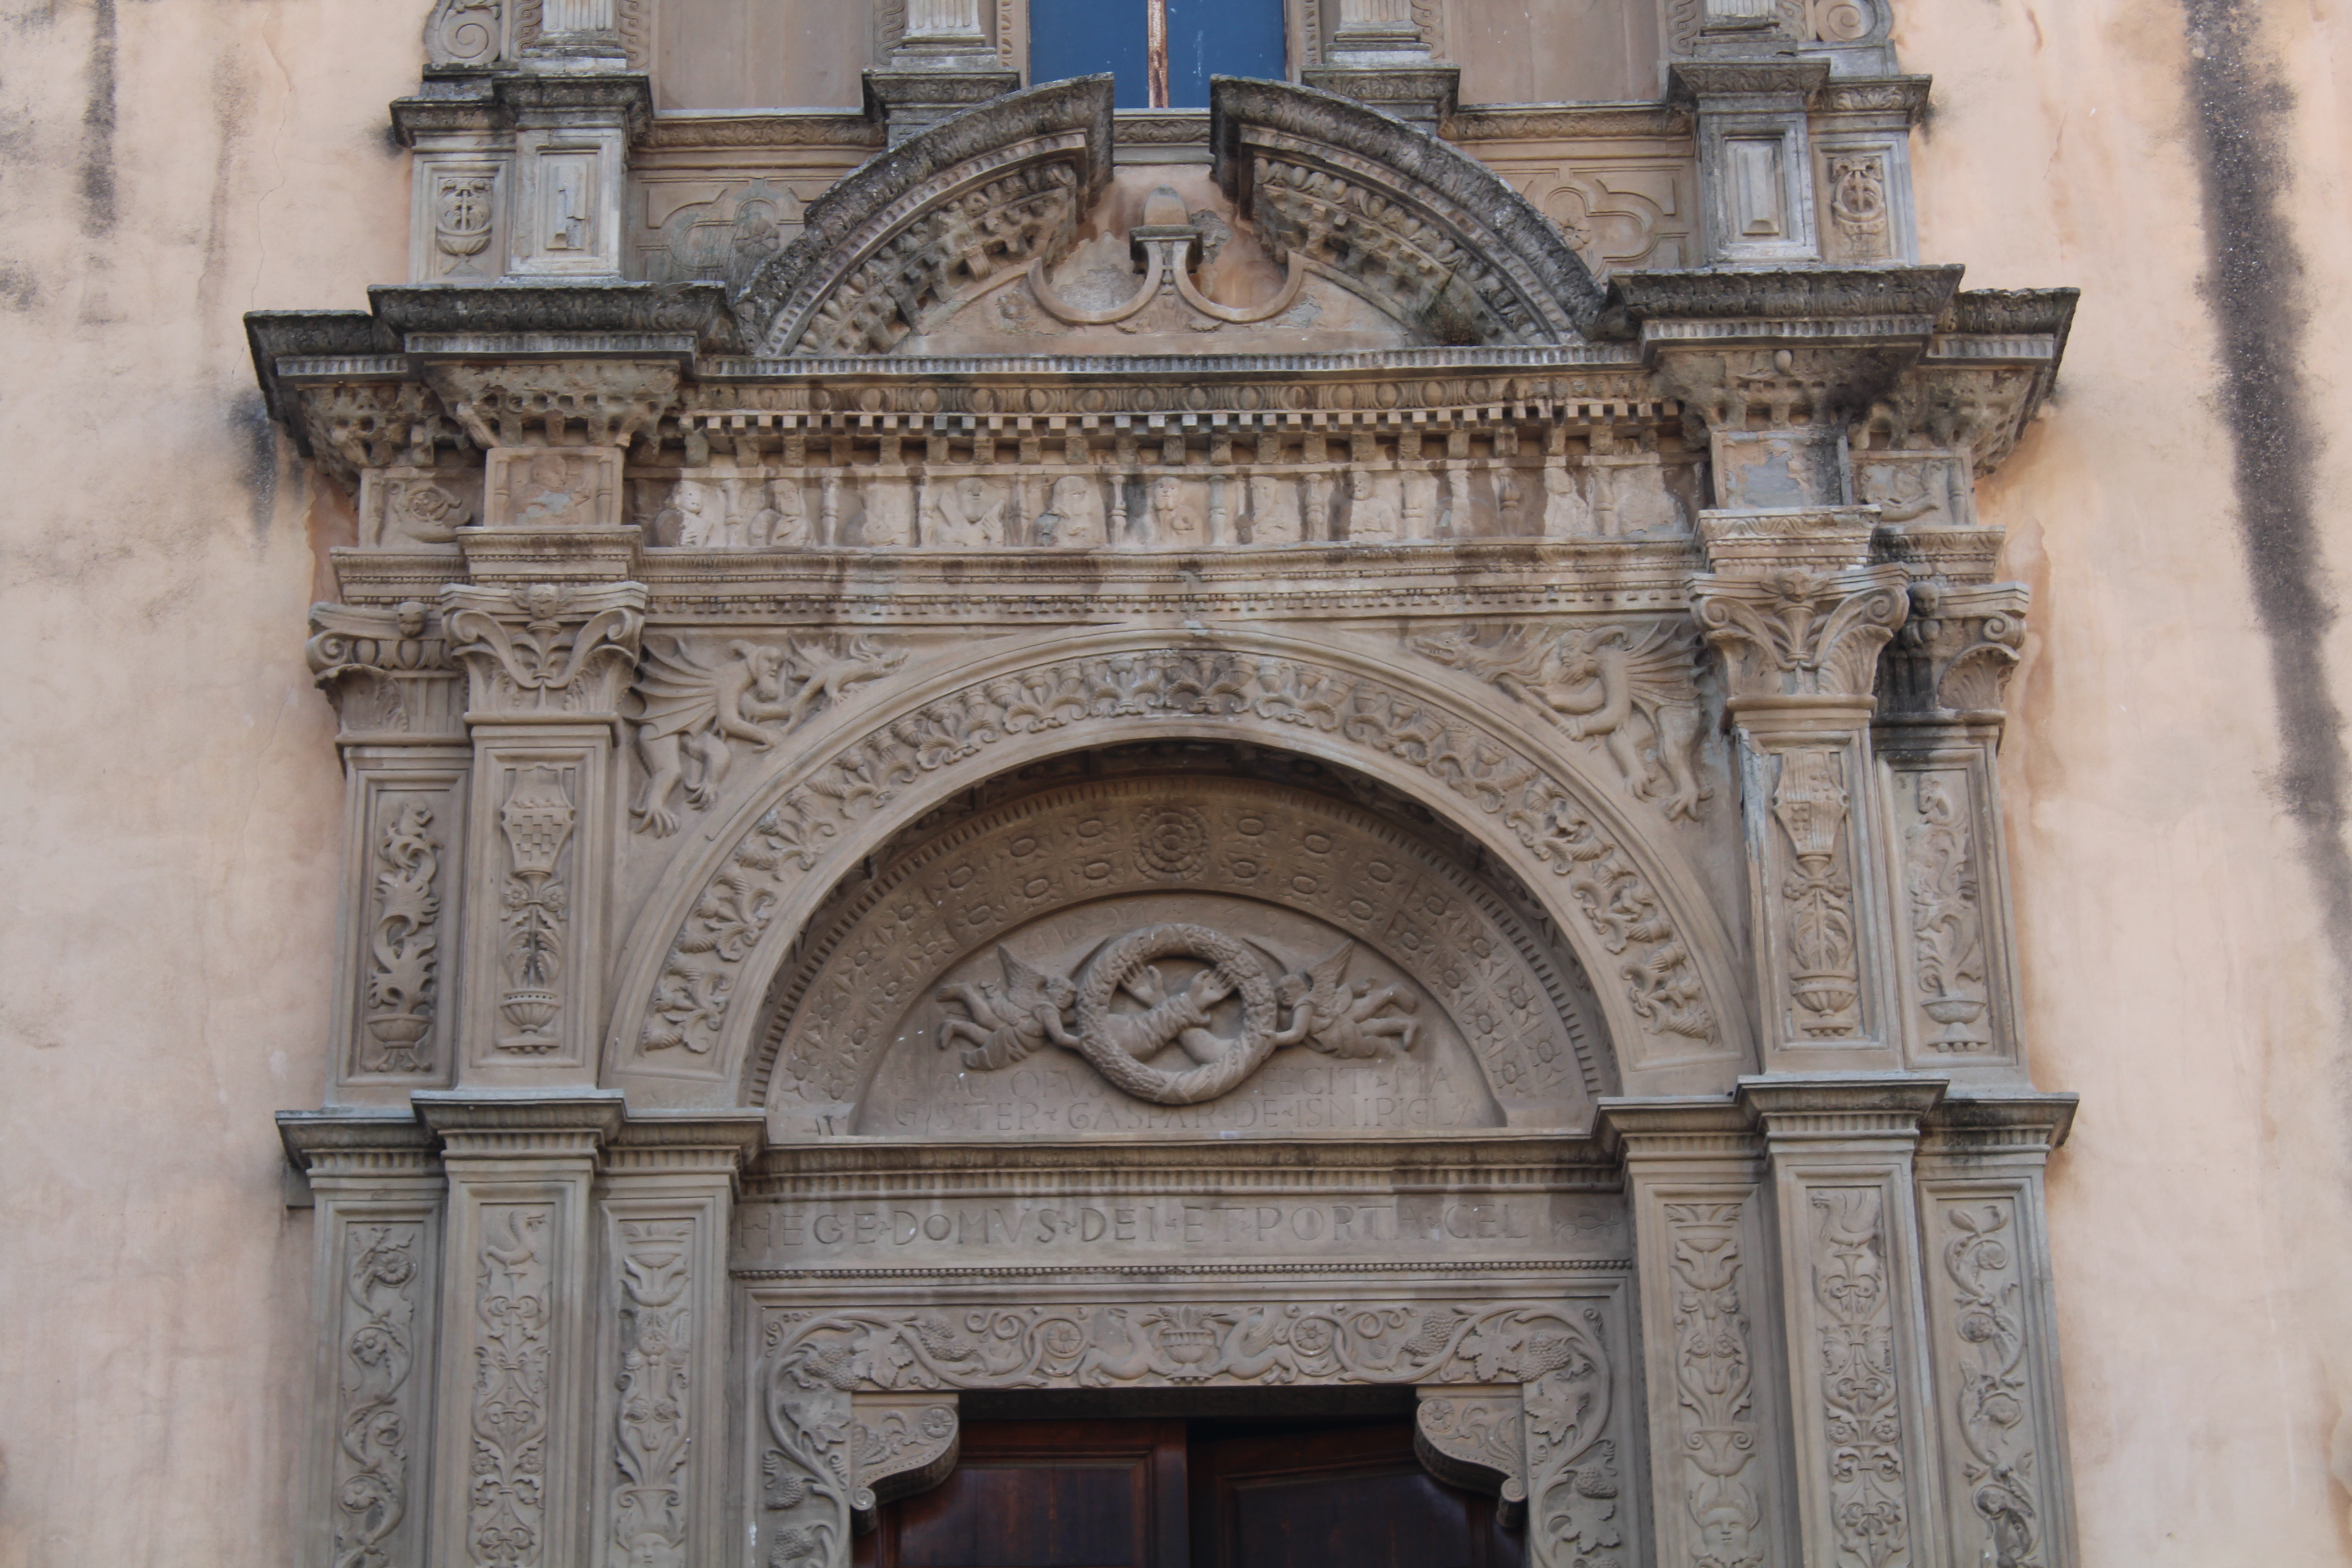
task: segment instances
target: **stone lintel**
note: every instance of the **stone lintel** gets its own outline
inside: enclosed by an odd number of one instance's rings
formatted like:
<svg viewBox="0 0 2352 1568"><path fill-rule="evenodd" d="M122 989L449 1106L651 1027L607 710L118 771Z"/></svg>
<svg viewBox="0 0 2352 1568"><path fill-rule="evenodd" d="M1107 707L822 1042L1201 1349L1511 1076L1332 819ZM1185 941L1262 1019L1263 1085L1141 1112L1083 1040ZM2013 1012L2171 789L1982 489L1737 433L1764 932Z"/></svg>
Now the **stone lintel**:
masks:
<svg viewBox="0 0 2352 1568"><path fill-rule="evenodd" d="M1764 110L1804 110L1827 84L1832 71L1827 61L1785 58L1675 62L1670 68L1670 94L1678 100L1694 104L1704 113L1727 109L1747 111Z"/></svg>
<svg viewBox="0 0 2352 1568"><path fill-rule="evenodd" d="M1890 1142L1909 1144L1917 1141L1923 1121L1948 1094L1948 1080L1904 1073L1785 1073L1741 1078L1738 1100L1759 1119L1773 1146L1844 1144L1861 1147Z"/></svg>
<svg viewBox="0 0 2352 1568"><path fill-rule="evenodd" d="M593 1159L619 1131L626 1114L625 1097L616 1091L589 1090L552 1095L541 1091L509 1094L463 1089L417 1092L411 1097L417 1114L442 1142L446 1157L498 1160Z"/></svg>

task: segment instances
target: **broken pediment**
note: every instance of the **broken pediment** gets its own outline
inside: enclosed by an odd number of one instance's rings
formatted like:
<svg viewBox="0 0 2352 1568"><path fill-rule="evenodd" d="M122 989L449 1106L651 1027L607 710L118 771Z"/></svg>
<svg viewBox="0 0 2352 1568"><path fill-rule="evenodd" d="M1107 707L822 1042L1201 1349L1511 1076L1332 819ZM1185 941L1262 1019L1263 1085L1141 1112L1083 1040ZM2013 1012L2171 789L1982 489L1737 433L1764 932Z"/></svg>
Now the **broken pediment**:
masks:
<svg viewBox="0 0 2352 1568"><path fill-rule="evenodd" d="M1112 353L1331 353L1427 346L1530 346L1578 342L1601 307L1601 289L1556 227L1491 171L1432 135L1347 100L1286 84L1220 79L1213 105L1213 174L1158 167L1112 169L1109 80L1086 78L1006 96L940 125L867 163L810 209L804 234L759 271L735 305L742 339L761 358Z"/></svg>

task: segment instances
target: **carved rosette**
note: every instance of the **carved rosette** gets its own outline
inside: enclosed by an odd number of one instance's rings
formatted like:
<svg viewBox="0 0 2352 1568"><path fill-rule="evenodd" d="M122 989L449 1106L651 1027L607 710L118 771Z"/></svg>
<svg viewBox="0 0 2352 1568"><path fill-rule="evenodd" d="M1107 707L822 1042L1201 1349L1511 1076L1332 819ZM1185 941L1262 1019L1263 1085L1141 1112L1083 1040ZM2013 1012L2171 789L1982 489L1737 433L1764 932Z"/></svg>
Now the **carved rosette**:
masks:
<svg viewBox="0 0 2352 1568"><path fill-rule="evenodd" d="M584 586L543 583L509 589L456 585L443 591L443 620L451 649L470 672L471 707L477 714L597 717L615 710L627 674L636 662L646 590L635 582Z"/></svg>

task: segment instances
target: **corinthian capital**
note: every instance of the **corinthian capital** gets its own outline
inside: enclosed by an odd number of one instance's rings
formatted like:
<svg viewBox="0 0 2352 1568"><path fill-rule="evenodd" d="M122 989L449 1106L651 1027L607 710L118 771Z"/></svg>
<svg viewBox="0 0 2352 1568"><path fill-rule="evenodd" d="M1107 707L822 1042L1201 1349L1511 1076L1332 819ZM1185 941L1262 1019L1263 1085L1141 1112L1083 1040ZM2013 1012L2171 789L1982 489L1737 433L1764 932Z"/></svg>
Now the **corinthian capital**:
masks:
<svg viewBox="0 0 2352 1568"><path fill-rule="evenodd" d="M1725 660L1730 710L1822 702L1867 702L1873 693L1877 657L1908 614L1907 574L1901 567L1880 567L1817 574L1791 570L1752 578L1701 574L1691 584L1695 615L1708 641Z"/></svg>
<svg viewBox="0 0 2352 1568"><path fill-rule="evenodd" d="M1910 614L1887 657L1881 717L1892 720L1938 721L1998 719L2003 706L2006 685L2021 656L2031 595L2026 584L2011 583L1958 588L1923 582L1910 588Z"/></svg>
<svg viewBox="0 0 2352 1568"><path fill-rule="evenodd" d="M471 674L471 707L478 714L592 720L612 714L639 649L647 592L640 583L627 582L590 586L543 583L513 587L452 586L443 593L443 620L452 652Z"/></svg>

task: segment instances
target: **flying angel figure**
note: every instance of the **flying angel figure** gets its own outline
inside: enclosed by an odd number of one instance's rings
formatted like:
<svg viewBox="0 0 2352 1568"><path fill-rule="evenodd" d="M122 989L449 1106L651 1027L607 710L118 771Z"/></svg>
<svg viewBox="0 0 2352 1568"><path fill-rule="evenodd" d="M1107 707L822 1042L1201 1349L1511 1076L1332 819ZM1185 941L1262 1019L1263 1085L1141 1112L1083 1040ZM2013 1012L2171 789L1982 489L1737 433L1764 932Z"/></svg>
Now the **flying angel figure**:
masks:
<svg viewBox="0 0 2352 1568"><path fill-rule="evenodd" d="M1691 681L1693 653L1690 643L1669 625L1654 624L1646 629L1612 626L1588 632L1565 631L1547 639L1529 627L1512 627L1492 645L1481 645L1458 633L1418 640L1417 650L1439 662L1472 672L1550 711L1575 740L1599 739L1638 798L1660 799L1667 816L1695 821L1712 792L1700 778L1696 756L1702 716ZM1651 756L1645 756L1635 719L1648 727Z"/></svg>
<svg viewBox="0 0 2352 1568"><path fill-rule="evenodd" d="M1418 1011L1419 999L1398 984L1376 988L1367 980L1349 985L1345 975L1356 943L1349 940L1321 960L1298 972L1286 974L1277 984L1277 998L1291 1009L1288 1026L1274 1037L1277 1047L1304 1043L1313 1051L1342 1058L1358 1059L1380 1056L1390 1044L1409 1052L1415 1045L1420 1025L1407 1018L1376 1016L1391 1005L1406 1012Z"/></svg>
<svg viewBox="0 0 2352 1568"><path fill-rule="evenodd" d="M1068 978L1043 973L1016 959L1005 946L996 949L1005 979L1003 988L988 982L950 984L936 993L939 1001L960 1003L971 1016L945 1018L939 1032L938 1047L944 1049L960 1041L968 1042L962 1055L966 1068L974 1070L997 1070L1024 1059L1049 1043L1077 1050L1080 1041L1065 1027L1062 1015L1075 1004L1077 989Z"/></svg>

